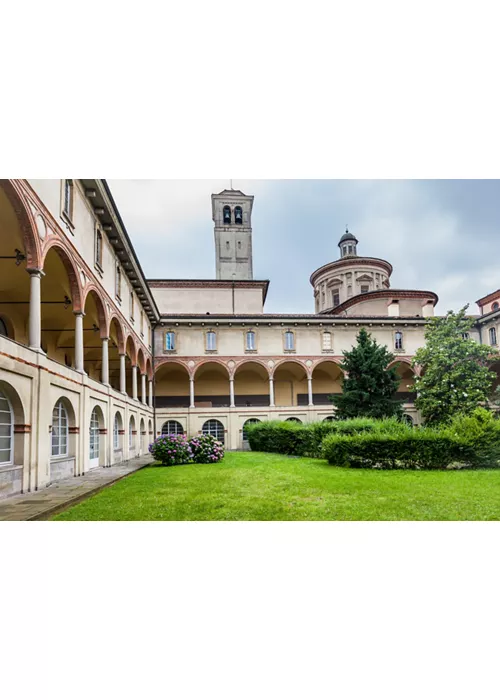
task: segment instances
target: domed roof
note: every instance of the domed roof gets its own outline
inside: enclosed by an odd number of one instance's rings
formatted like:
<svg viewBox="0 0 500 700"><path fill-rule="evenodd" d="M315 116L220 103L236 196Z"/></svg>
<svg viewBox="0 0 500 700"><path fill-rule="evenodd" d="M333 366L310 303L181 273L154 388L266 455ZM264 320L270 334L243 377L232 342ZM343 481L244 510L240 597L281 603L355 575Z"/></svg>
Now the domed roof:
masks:
<svg viewBox="0 0 500 700"><path fill-rule="evenodd" d="M339 245L345 241L349 240L353 240L357 243L359 242L354 235L347 230L346 231L346 232L341 238L339 242Z"/></svg>

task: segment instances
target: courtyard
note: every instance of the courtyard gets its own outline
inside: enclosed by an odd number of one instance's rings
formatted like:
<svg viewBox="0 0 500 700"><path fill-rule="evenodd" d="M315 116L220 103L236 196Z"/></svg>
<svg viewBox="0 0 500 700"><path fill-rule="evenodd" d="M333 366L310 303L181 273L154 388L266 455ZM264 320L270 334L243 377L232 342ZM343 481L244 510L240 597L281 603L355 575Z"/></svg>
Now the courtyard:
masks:
<svg viewBox="0 0 500 700"><path fill-rule="evenodd" d="M219 464L186 465L171 467L150 466L143 468L77 505L55 516L53 520L94 521L270 521L443 520L500 520L500 471L495 469L447 471L383 471L332 467L322 460L252 452L229 452Z"/></svg>

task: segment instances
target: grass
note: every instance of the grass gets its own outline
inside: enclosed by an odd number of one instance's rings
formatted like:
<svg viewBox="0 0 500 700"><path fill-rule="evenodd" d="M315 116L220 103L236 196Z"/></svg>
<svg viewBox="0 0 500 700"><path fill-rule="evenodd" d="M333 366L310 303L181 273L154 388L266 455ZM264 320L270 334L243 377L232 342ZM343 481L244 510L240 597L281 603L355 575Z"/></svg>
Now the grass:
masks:
<svg viewBox="0 0 500 700"><path fill-rule="evenodd" d="M500 519L500 470L462 471L377 471L330 467L325 461L305 458L289 458L278 454L248 453L227 453L223 461L214 465L190 465L174 467L146 467L85 501L56 516L53 520L198 520L225 520L229 521L250 520L494 520Z"/></svg>

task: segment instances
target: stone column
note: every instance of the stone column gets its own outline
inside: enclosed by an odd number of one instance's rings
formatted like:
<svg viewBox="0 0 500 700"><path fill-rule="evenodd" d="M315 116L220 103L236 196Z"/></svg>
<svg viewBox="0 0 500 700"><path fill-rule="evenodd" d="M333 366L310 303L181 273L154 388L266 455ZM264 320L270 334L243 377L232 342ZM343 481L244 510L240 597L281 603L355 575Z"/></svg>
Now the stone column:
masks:
<svg viewBox="0 0 500 700"><path fill-rule="evenodd" d="M150 408L153 408L153 381L151 380L148 381L149 399L148 404Z"/></svg>
<svg viewBox="0 0 500 700"><path fill-rule="evenodd" d="M308 376L308 405L310 406L314 406L313 399L313 393L312 378Z"/></svg>
<svg viewBox="0 0 500 700"><path fill-rule="evenodd" d="M195 408L195 396L194 379L190 378L190 408Z"/></svg>
<svg viewBox="0 0 500 700"><path fill-rule="evenodd" d="M38 270L30 270L30 294L29 317L29 347L38 351L41 349L41 283L42 271Z"/></svg>
<svg viewBox="0 0 500 700"><path fill-rule="evenodd" d="M102 338L102 362L101 379L102 383L109 386L109 338Z"/></svg>
<svg viewBox="0 0 500 700"><path fill-rule="evenodd" d="M146 374L142 374L141 377L141 392L142 402L143 404L147 404L146 383Z"/></svg>
<svg viewBox="0 0 500 700"><path fill-rule="evenodd" d="M75 314L75 370L81 373L84 373L84 350L83 327L83 321L84 315L81 311Z"/></svg>
<svg viewBox="0 0 500 700"><path fill-rule="evenodd" d="M138 369L136 365L135 364L132 368L132 397L134 400L138 400L138 390L137 373Z"/></svg>
<svg viewBox="0 0 500 700"><path fill-rule="evenodd" d="M270 407L274 407L275 405L274 390L274 382L273 378L269 378L269 389L270 403Z"/></svg>
<svg viewBox="0 0 500 700"><path fill-rule="evenodd" d="M229 380L230 384L230 407L233 408L235 407L235 403L234 386L234 379L232 378Z"/></svg>
<svg viewBox="0 0 500 700"><path fill-rule="evenodd" d="M120 391L122 394L126 394L126 354L120 354Z"/></svg>

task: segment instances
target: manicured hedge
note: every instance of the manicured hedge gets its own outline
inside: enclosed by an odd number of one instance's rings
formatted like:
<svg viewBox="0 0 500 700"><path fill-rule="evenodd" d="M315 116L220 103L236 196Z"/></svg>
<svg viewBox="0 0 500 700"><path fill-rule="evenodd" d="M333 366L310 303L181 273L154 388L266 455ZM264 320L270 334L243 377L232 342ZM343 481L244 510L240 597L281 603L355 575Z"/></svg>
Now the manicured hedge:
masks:
<svg viewBox="0 0 500 700"><path fill-rule="evenodd" d="M366 418L358 418L353 420L316 422L306 424L284 421L265 421L247 426L248 437L250 448L255 451L272 452L289 455L321 457L322 452L321 446L324 438L332 434L348 435L376 431L388 432L413 431L406 424L394 419L378 420Z"/></svg>
<svg viewBox="0 0 500 700"><path fill-rule="evenodd" d="M449 424L439 428L426 428L388 433L378 431L349 435L333 434L326 437L323 442L323 455L332 465L368 468L395 469L442 469L452 467L462 467L475 468L499 466L500 452L500 425L487 412L480 408L475 415L467 417L458 417Z"/></svg>

